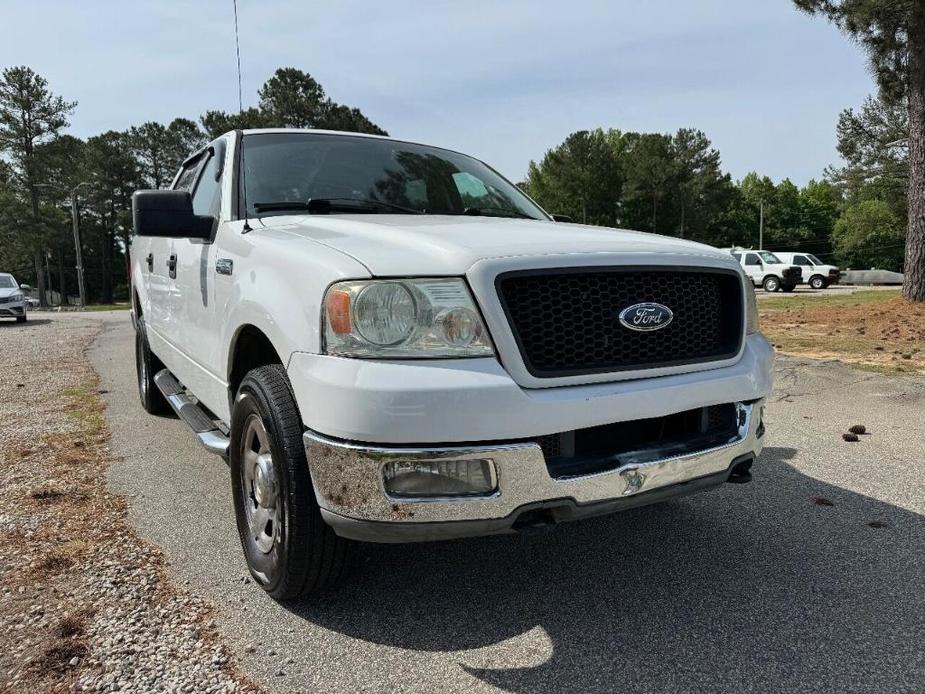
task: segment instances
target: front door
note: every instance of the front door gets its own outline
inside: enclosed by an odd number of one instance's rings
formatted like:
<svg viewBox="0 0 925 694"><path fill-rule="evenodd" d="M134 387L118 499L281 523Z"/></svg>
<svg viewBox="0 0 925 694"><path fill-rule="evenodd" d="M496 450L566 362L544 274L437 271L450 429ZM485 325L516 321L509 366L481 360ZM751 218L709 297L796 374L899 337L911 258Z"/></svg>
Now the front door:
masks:
<svg viewBox="0 0 925 694"><path fill-rule="evenodd" d="M744 257L743 266L746 272L756 285L760 285L763 281L764 277L763 265L761 260L757 253L751 252L747 252Z"/></svg>

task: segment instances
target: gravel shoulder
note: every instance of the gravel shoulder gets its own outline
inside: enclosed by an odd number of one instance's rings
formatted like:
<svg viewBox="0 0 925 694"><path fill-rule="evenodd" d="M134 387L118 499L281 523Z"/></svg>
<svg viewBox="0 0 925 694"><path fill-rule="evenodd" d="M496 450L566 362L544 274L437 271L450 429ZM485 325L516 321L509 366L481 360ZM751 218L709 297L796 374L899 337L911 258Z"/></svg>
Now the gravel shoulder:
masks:
<svg viewBox="0 0 925 694"><path fill-rule="evenodd" d="M836 362L781 358L776 390L767 407L768 443L750 485L728 485L714 492L558 528L544 535L496 537L421 545L363 546L354 576L339 590L290 609L276 605L248 580L234 526L227 467L200 449L178 420L144 415L133 390L131 326L124 317L108 322L90 354L105 389L115 462L109 470L110 488L129 499L129 518L143 536L164 547L174 581L214 604L216 625L243 671L271 691L379 692L461 690L477 692L639 691L857 691L908 692L925 690L925 565L921 554L925 541L925 378L864 373ZM840 436L852 424L864 424L870 433L853 444Z"/></svg>
<svg viewBox="0 0 925 694"><path fill-rule="evenodd" d="M131 691L222 692L259 690L235 669L214 627L211 605L203 597L175 587L169 580L162 549L140 538L126 520L126 499L106 489L106 470L111 461L110 434L104 416L103 390L85 352L104 326L103 319L72 313L36 315L25 325L0 322L0 340L6 360L0 374L0 610L0 692L81 691ZM127 312L112 318L126 320Z"/></svg>

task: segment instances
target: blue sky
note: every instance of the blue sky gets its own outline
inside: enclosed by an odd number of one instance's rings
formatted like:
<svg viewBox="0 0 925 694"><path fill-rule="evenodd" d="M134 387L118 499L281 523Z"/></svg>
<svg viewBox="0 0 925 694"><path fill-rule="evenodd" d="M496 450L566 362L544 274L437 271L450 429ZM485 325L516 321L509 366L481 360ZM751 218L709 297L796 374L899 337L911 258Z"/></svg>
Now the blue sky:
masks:
<svg viewBox="0 0 925 694"><path fill-rule="evenodd" d="M789 177L801 185L837 160L834 127L841 109L859 105L874 86L860 49L825 21L798 13L789 0L574 0L570 2L397 0L387 2L315 0L238 0L245 105L256 105L256 92L277 66L293 66L310 72L336 101L358 107L394 136L446 146L481 157L517 181L524 176L528 164L576 130L598 127L669 132L681 127L700 127L721 151L724 168L737 178L754 169L775 179ZM70 132L80 136L178 116L197 118L205 109L237 109L232 0L131 2L19 2L0 0L0 13L7 28L0 46L0 67L25 63L48 78L53 91L79 103Z"/></svg>

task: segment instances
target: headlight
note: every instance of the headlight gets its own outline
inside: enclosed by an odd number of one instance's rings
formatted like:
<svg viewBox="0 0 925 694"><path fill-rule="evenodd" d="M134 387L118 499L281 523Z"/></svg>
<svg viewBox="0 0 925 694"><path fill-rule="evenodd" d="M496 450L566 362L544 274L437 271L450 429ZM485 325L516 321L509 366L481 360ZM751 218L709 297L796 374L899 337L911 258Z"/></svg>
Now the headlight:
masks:
<svg viewBox="0 0 925 694"><path fill-rule="evenodd" d="M11 301L15 302L24 300L24 294L20 293L15 293L10 297Z"/></svg>
<svg viewBox="0 0 925 694"><path fill-rule="evenodd" d="M359 357L429 358L491 356L493 348L485 326L464 281L458 278L430 279L346 281L334 284L327 291L324 304L324 327L325 351L330 354Z"/></svg>
<svg viewBox="0 0 925 694"><path fill-rule="evenodd" d="M746 330L747 334L754 334L759 332L759 320L756 294L753 281L748 277L743 275L743 281L746 300Z"/></svg>

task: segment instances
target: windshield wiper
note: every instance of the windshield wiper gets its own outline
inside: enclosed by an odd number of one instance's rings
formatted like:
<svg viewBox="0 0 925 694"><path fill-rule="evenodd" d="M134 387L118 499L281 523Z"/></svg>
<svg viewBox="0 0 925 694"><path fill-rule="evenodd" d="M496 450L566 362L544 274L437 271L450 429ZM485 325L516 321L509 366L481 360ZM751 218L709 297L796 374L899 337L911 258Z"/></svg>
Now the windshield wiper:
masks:
<svg viewBox="0 0 925 694"><path fill-rule="evenodd" d="M475 207L466 207L461 214L469 216L485 216L508 217L530 219L534 218L520 211L508 208L487 206L479 208ZM492 212L505 214L491 214Z"/></svg>
<svg viewBox="0 0 925 694"><path fill-rule="evenodd" d="M370 198L366 199L348 198L311 198L306 201L254 202L254 208L257 213L272 211L299 210L315 214L326 214L335 209L350 211L375 211L381 209L392 209L408 214L424 214L424 211Z"/></svg>

